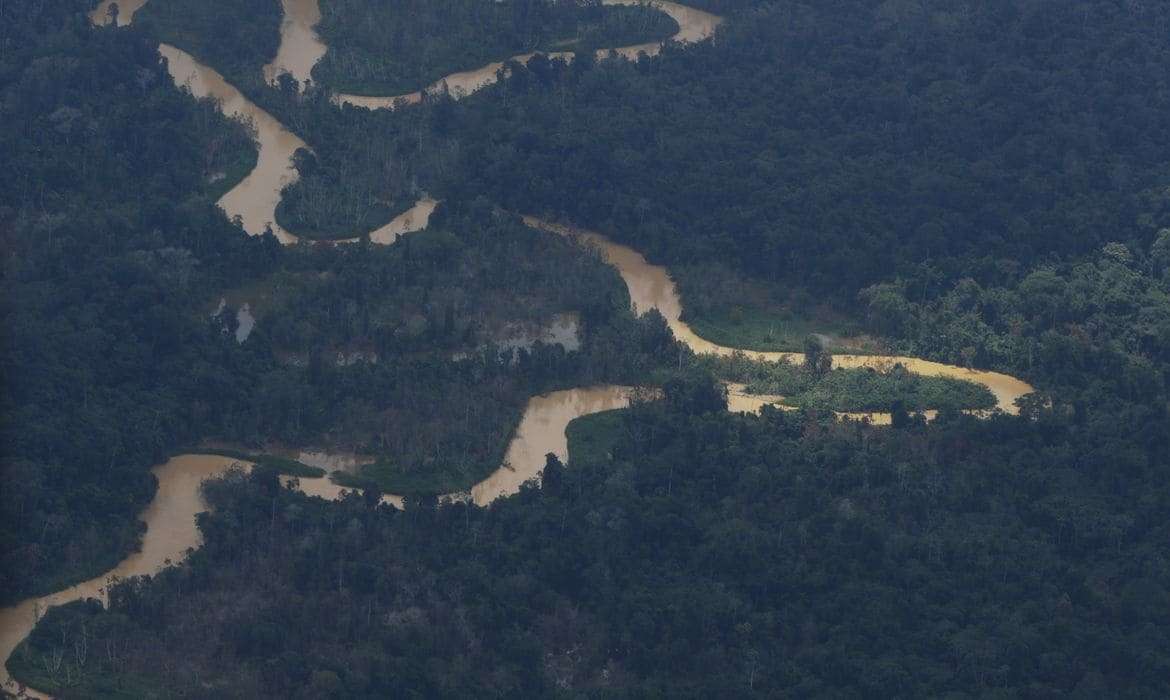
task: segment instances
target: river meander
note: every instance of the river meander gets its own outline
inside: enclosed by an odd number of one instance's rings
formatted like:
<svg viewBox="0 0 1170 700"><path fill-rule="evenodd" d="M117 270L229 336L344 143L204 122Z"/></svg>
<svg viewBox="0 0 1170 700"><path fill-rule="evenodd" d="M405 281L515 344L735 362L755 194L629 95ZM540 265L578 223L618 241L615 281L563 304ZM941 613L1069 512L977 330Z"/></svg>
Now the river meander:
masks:
<svg viewBox="0 0 1170 700"><path fill-rule="evenodd" d="M196 515L207 509L200 492L201 482L224 474L233 465L248 469L252 464L228 457L208 455L179 455L152 469L159 483L155 496L139 517L147 525L140 548L108 572L55 593L31 599L0 610L0 658L6 661L48 608L90 598L108 602L107 587L114 582L136 576L153 575L168 566L184 561L190 551L201 546L202 536L196 526ZM440 499L470 500L483 507L500 497L515 493L523 483L538 477L548 453L556 454L563 461L568 459L566 427L574 418L628 406L632 390L625 387L599 386L553 392L531 398L510 444L502 466L467 492L443 495ZM352 489L341 487L326 478L297 478L299 491L328 500L336 500ZM4 665L0 670L0 684L6 691L39 698L48 696L17 685ZM383 495L382 502L402 509L403 497L391 494ZM318 455L313 460L333 464L326 455ZM294 480L284 477L286 486Z"/></svg>
<svg viewBox="0 0 1170 700"><path fill-rule="evenodd" d="M49 607L87 598L106 600L106 588L111 581L155 573L182 560L202 542L194 517L206 507L199 492L202 481L223 474L231 465L251 466L227 457L182 454L154 468L159 489L140 517L147 526L140 549L104 574L71 587L0 610L0 657L6 660ZM258 236L269 226L283 244L296 243L298 238L275 224L275 210L282 188L297 178L291 155L306 143L228 84L220 74L174 46L162 45L160 51L177 86L187 85L194 95L216 97L224 114L252 123L260 152L256 168L217 202L230 217L239 217L246 232ZM566 425L578 417L628 406L634 389L616 386L597 386L553 392L530 399L500 468L466 492L442 496L448 499L469 499L481 506L516 492L524 482L537 478L549 452L567 461ZM525 216L527 225L595 246L626 282L635 311L659 310L677 339L699 354L730 355L740 351L701 339L684 320L681 300L666 268L648 263L643 255L598 233ZM917 375L950 377L985 385L995 396L998 410L1016 414L1015 400L1033 390L1027 383L1000 373L973 370L910 357L865 355L834 355L833 366L886 368L898 363ZM312 27L320 17L315 0L283 0L286 16L281 32L282 46L266 73L270 80L283 71L302 82L324 50ZM722 18L664 0L656 0L654 4L675 19L681 30L672 38L681 43L710 38ZM409 210L371 234L373 243L390 244L403 234L425 228L437 201L425 197ZM499 63L447 77L447 88L471 92L495 81ZM783 405L783 397L747 395L739 385L729 385L729 410L757 412L766 404ZM326 478L297 480L299 489L310 495L336 500L347 490ZM745 351L746 356L757 361L801 361L800 353ZM117 23L125 26L146 0L121 0ZM354 98L339 95L339 101L373 107L393 106L395 98ZM627 57L657 53L662 44L654 42L616 50ZM5 690L39 698L45 695L18 686L1 667L0 680ZM104 0L90 15L95 24L105 24L110 0ZM865 419L877 424L888 422L888 414L841 414L843 418ZM400 496L384 495L383 502L401 508ZM635 0L605 0L605 4L627 4ZM417 101L422 95L414 92L406 101Z"/></svg>
<svg viewBox="0 0 1170 700"><path fill-rule="evenodd" d="M697 335L684 320L681 298L666 268L649 263L642 254L627 246L616 243L597 232L550 222L527 215L524 220L528 226L573 238L584 245L595 247L620 273L629 290L632 305L638 314L654 308L663 315L676 339L698 354L710 354L725 356L741 353L749 359L765 362L785 361L799 363L803 361L803 354L798 352L772 352L745 350L718 345ZM1019 413L1014 401L1035 389L1022 380L1000 373L970 369L906 356L839 354L833 356L833 368L870 368L885 370L898 363L914 374L936 377L947 377L982 384L995 395L997 409L1010 414Z"/></svg>
<svg viewBox="0 0 1170 700"><path fill-rule="evenodd" d="M267 112L250 101L216 71L200 63L189 54L173 46L161 44L159 50L176 85L189 88L194 96L215 98L225 115L242 120L253 128L258 150L258 159L255 168L239 183L220 198L218 205L231 218L238 217L245 231L252 235L262 235L268 227L282 244L296 244L300 238L278 225L275 213L283 188L296 181L299 175L293 164L293 155L298 149L309 147L302 139L287 129ZM403 233L424 229L437 202L427 197L389 222L370 233L371 242L390 245ZM357 237L335 241L341 243L356 242Z"/></svg>
<svg viewBox="0 0 1170 700"><path fill-rule="evenodd" d="M445 91L457 98L466 96L495 83L507 60L526 65L537 53L526 53L469 70L448 75L418 91L394 96L370 96L339 93L334 95L334 102L372 109L391 109L399 105L415 104L421 101L424 93L433 94ZM667 0L650 0L651 5L671 17L680 29L669 39L679 43L693 43L709 39L722 21L721 17ZM596 50L597 57L603 59L614 53L632 60L642 55L653 56L660 52L664 42L654 41L628 46ZM603 0L601 4L610 6L639 4L645 0ZM550 52L544 54L550 59L573 60L574 52Z"/></svg>

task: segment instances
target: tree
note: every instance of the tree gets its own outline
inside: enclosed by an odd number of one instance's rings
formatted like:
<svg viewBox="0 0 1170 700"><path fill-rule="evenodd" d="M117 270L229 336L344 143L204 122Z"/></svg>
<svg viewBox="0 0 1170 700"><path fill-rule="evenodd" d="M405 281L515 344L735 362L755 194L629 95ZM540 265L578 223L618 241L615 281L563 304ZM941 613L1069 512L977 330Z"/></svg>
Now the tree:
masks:
<svg viewBox="0 0 1170 700"><path fill-rule="evenodd" d="M371 510L377 509L381 502L382 497L382 493L376 484L369 482L363 484L362 493L362 499L367 508Z"/></svg>
<svg viewBox="0 0 1170 700"><path fill-rule="evenodd" d="M879 332L885 335L896 337L904 335L914 314L913 305L905 298L905 284L899 283L880 283L863 289L858 293L859 298L866 306L867 316L872 326Z"/></svg>
<svg viewBox="0 0 1170 700"><path fill-rule="evenodd" d="M709 373L701 370L690 370L669 380L663 387L667 403L676 411L693 415L725 411L727 407L727 391L726 386Z"/></svg>
<svg viewBox="0 0 1170 700"><path fill-rule="evenodd" d="M901 399L897 399L890 405L891 426L896 429L904 428L910 425L911 421L909 414L905 407L905 403Z"/></svg>
<svg viewBox="0 0 1170 700"><path fill-rule="evenodd" d="M541 482L543 490L548 493L554 495L559 494L563 480L565 467L557 455L551 452L546 454L546 462L541 474Z"/></svg>
<svg viewBox="0 0 1170 700"><path fill-rule="evenodd" d="M832 367L832 355L826 352L821 341L817 336L809 335L804 339L804 366L807 371L819 377L828 373Z"/></svg>
<svg viewBox="0 0 1170 700"><path fill-rule="evenodd" d="M1153 263L1155 273L1165 275L1170 272L1170 228L1160 229L1155 240L1151 246L1150 256Z"/></svg>

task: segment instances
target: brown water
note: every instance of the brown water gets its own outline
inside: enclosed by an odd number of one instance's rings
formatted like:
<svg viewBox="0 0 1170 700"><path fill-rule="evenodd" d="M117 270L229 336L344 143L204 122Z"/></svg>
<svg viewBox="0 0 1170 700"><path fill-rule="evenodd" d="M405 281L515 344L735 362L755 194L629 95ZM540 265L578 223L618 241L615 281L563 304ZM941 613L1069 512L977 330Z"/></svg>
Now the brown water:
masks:
<svg viewBox="0 0 1170 700"><path fill-rule="evenodd" d="M61 591L0 610L0 658L6 661L48 608L91 597L108 603L106 588L111 582L135 576L156 574L165 567L184 561L190 551L200 546L203 540L195 524L195 514L207 510L198 488L203 481L221 475L234 464L249 469L252 464L223 456L182 455L154 468L159 490L140 517L147 526L140 551L132 554L107 573ZM550 452L567 461L566 427L573 419L601 411L629 406L630 388L601 386L554 392L531 398L507 452L504 465L470 490L470 498L478 505L486 505L502 496L516 493L522 483L538 476L545 463L545 455ZM355 469L364 457L347 453L301 452L296 455L304 463L328 469ZM336 485L326 478L296 478L300 491L329 500L337 500L352 489ZM0 685L10 693L23 691L9 675L5 666L0 668ZM382 502L402 509L402 497L387 493ZM468 493L443 495L442 500L465 499ZM48 697L25 688L28 697ZM294 478L281 477L287 486Z"/></svg>
<svg viewBox="0 0 1170 700"><path fill-rule="evenodd" d="M563 462L568 460L567 425L577 418L600 412L628 407L635 389L630 387L603 385L557 391L530 398L508 448L502 466L468 491L441 495L440 501L469 500L480 506L486 506L498 498L514 494L525 481L538 478L549 453L556 454ZM298 480L300 490L307 494L333 500L354 489L337 485L326 479L302 479ZM301 462L328 469L334 466L358 468L359 459L350 464L342 454L340 462L332 455L322 453L313 458L312 462L305 461L306 453L301 453ZM387 494L382 497L383 502L401 508L404 502L400 495ZM283 477L284 483L290 483L292 477Z"/></svg>
<svg viewBox="0 0 1170 700"><path fill-rule="evenodd" d="M477 505L488 505L497 498L516 493L523 482L537 477L545 463L545 456L549 453L556 454L563 462L568 460L566 427L573 419L603 411L628 407L633 388L610 385L553 392L531 398L506 454L504 465L486 479L471 489L471 498Z"/></svg>
<svg viewBox="0 0 1170 700"><path fill-rule="evenodd" d="M188 87L196 97L211 97L218 100L223 115L246 122L253 128L258 150L258 164L244 179L221 198L218 204L229 217L239 217L244 230L251 235L262 235L268 226L281 243L288 245L298 243L298 237L277 224L275 213L283 188L297 180L299 176L291 158L298 148L309 148L306 143L269 114L246 98L220 74L177 47L161 43L158 50L168 63L168 69L176 85ZM282 0L285 14L281 29L282 40L277 56L264 70L270 81L281 72L289 72L301 82L308 79L311 68L325 51L313 28L321 17L316 0ZM378 244L392 244L399 236L425 228L436 205L435 199L423 198L412 207L370 234L371 241ZM128 3L119 3L119 25L129 24L135 11L147 0L134 0ZM89 15L94 24L104 24L109 0L105 0ZM360 239L354 237L328 242L351 243Z"/></svg>
<svg viewBox="0 0 1170 700"><path fill-rule="evenodd" d="M96 8L89 15L91 22L96 25L103 26L108 23L108 14L109 6L116 3L118 7L118 26L125 26L131 23L133 16L148 0L102 0Z"/></svg>
<svg viewBox="0 0 1170 700"><path fill-rule="evenodd" d="M183 455L153 469L160 485L154 499L141 515L148 527L140 551L126 558L108 573L58 592L0 610L0 658L7 658L48 607L86 598L106 599L106 587L111 580L153 573L182 560L202 542L193 518L206 507L199 494L200 482L221 474L238 460L217 456ZM229 216L240 216L246 231L256 236L269 224L282 243L294 243L298 239L276 225L274 212L282 188L296 179L290 156L305 143L227 84L219 74L172 46L159 46L177 85L190 85L193 94L218 98L223 114L247 120L255 127L260 153L257 168L218 202ZM525 481L538 477L548 452L567 460L566 426L577 417L628 406L632 388L602 386L554 392L531 398L509 447L504 465L465 494L449 494L443 498L468 498L481 506L517 491ZM676 337L696 352L728 355L737 351L699 338L681 318L682 306L674 284L664 268L649 264L642 255L599 234L526 217L527 224L596 245L626 281L634 308L641 313L653 307L663 314ZM916 374L953 377L985 385L996 395L998 409L1015 413L1014 399L1033 390L1026 383L1003 374L975 371L913 358L889 356L835 355L834 367L886 367L898 362ZM319 42L311 29L319 17L315 1L284 0L286 18L282 28L282 48L271 68L272 76L284 69L303 81L309 74ZM654 4L672 16L681 27L675 41L699 41L710 37L720 18L662 0ZM437 202L427 198L370 236L374 243L390 244L404 233L424 228ZM729 409L756 412L765 404L783 405L784 397L746 395L739 385L729 386ZM495 80L497 64L449 77L448 85L471 92ZM298 479L299 487L305 493L333 500L350 491L325 479ZM357 468L357 457L302 453L301 461L331 468ZM761 361L802 360L800 353L747 351L744 355ZM119 25L127 24L145 0L126 0L120 4ZM656 53L661 44L653 43L618 49L625 56ZM888 414L837 414L881 423L888 422ZM5 668L0 668L0 681L9 693L18 690ZM97 24L104 23L107 0L90 15ZM401 508L402 498L386 494L382 501ZM369 106L391 106L394 98L372 98L383 102ZM606 4L628 4L636 0L605 0ZM29 697L45 697L34 691L26 691Z"/></svg>
<svg viewBox="0 0 1170 700"><path fill-rule="evenodd" d="M300 239L276 223L275 210L281 198L281 190L299 178L291 158L298 148L308 148L307 144L265 111L250 101L213 69L200 63L187 53L170 45L162 44L159 49L168 62L168 69L176 85L189 87L194 96L216 98L224 115L243 120L253 127L259 152L257 165L242 181L223 196L217 203L229 217L239 217L245 231L252 235L261 235L269 226L283 245L295 244ZM423 198L410 208L370 234L371 242L378 244L392 244L399 236L425 228L437 202L429 198ZM350 243L360 240L355 237L331 242Z"/></svg>
<svg viewBox="0 0 1170 700"><path fill-rule="evenodd" d="M663 315L676 338L697 353L727 356L741 352L750 359L769 362L784 361L798 363L803 361L803 354L796 352L776 352L746 351L719 345L698 336L682 318L681 302L674 283L664 267L648 263L644 256L631 248L611 241L600 233L553 223L529 216L524 218L526 225L574 238L583 244L595 247L619 272L627 285L635 311L642 314L653 307ZM970 369L904 356L838 354L833 356L833 368L851 368L870 367L883 370L899 363L910 372L924 376L948 377L980 384L988 388L996 397L996 408L1011 414L1019 413L1015 400L1033 391L1032 387L1019 379L1000 373ZM888 414L864 414L871 416L875 422L888 422Z"/></svg>
<svg viewBox="0 0 1170 700"><path fill-rule="evenodd" d="M325 53L327 49L318 36L315 27L321 19L321 15L317 0L282 0L283 16L281 27L281 39L277 54L273 61L263 68L266 82L275 83L279 74L288 73L302 86L311 79L311 70Z"/></svg>
<svg viewBox="0 0 1170 700"><path fill-rule="evenodd" d="M184 560L188 549L198 547L202 542L195 524L195 514L207 509L199 494L199 485L204 480L221 474L237 461L226 457L183 455L156 467L153 471L158 480L158 490L140 518L148 525L140 551L132 554L107 573L53 594L24 601L16 606L0 610L0 658L7 660L14 649L28 634L44 611L53 606L88 598L106 601L106 587L111 580L143 575L153 575L168 565ZM12 692L16 690L6 668L1 668L0 675L4 689ZM36 693L33 697L45 697Z"/></svg>
<svg viewBox="0 0 1170 700"><path fill-rule="evenodd" d="M498 71L504 67L504 61L497 61L475 69L454 73L439 80L420 91L394 96L364 96L339 93L332 98L339 104L346 104L371 109L394 108L399 105L420 103L424 91L429 94L441 93L445 89L453 96L458 98L468 95L496 82ZM651 0L650 4L670 16L679 25L679 29L670 39L680 43L693 43L709 39L723 19L715 15L665 0ZM640 54L655 55L661 51L662 42L648 42L631 46L597 50L597 58L607 58L611 51L630 59L636 59ZM570 62L574 56L573 52L553 52L545 54L550 60L560 58ZM639 5L643 0L603 0L603 5ZM527 53L511 57L511 61L526 64L536 53Z"/></svg>
<svg viewBox="0 0 1170 700"><path fill-rule="evenodd" d="M257 165L242 181L223 196L217 203L229 217L240 217L244 230L253 235L261 235L268 225L280 241L286 244L296 243L297 237L282 229L275 221L275 209L280 200L282 188L296 180L298 175L292 164L292 156L298 148L308 148L304 141L283 127L277 120L246 98L216 71L200 63L187 53L170 45L162 44L159 48L160 54L167 59L169 71L176 85L187 86L196 97L212 97L219 101L221 110L225 116L243 120L253 127L259 151Z"/></svg>
<svg viewBox="0 0 1170 700"><path fill-rule="evenodd" d="M425 196L409 209L396 217L389 223L377 229L370 234L371 243L389 245L395 242L401 235L421 230L427 227L431 215L438 204L436 200Z"/></svg>
<svg viewBox="0 0 1170 700"><path fill-rule="evenodd" d="M728 410L732 412L760 413L765 405L786 411L797 411L798 407L788 404L785 397L780 395L752 394L748 393L744 384L728 383ZM857 412L833 411L834 415L839 419L844 420L864 421L873 425L882 426L890 425L893 420L889 412ZM935 410L926 410L920 412L927 421L935 420L939 412ZM974 410L972 414L982 414L986 411Z"/></svg>

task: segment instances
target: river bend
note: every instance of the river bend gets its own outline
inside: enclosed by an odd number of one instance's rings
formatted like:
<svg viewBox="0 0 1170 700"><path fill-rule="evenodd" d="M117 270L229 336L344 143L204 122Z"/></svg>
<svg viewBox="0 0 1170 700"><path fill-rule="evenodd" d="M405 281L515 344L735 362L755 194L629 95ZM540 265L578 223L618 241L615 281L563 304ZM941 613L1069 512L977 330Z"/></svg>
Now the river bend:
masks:
<svg viewBox="0 0 1170 700"><path fill-rule="evenodd" d="M141 516L147 527L140 549L104 574L71 587L0 610L0 657L6 660L49 607L87 598L106 600L106 588L112 581L155 573L182 560L202 542L194 517L206 507L200 495L200 483L222 474L235 463L247 469L252 465L220 456L180 455L154 468L159 490ZM275 223L275 211L283 188L297 179L291 156L306 143L241 94L218 73L177 48L163 44L159 49L177 86L187 86L195 96L217 98L225 115L243 120L253 126L260 154L255 169L217 202L229 217L238 217L247 233L257 236L270 228L282 243L293 244L299 239ZM497 498L515 493L525 481L537 478L549 452L567 461L566 426L575 418L630 405L631 387L599 386L553 392L530 399L500 468L466 492L442 496L487 505ZM682 318L682 303L667 269L648 263L643 255L596 232L525 216L525 224L596 247L625 281L636 313L656 309L664 316L675 337L698 354L730 355L740 350L718 345L698 336ZM280 51L264 71L269 82L285 71L302 84L325 49L313 29L320 16L316 0L281 0L285 10ZM1000 373L972 370L910 357L844 354L833 356L833 367L888 367L898 363L917 375L949 377L979 383L992 390L1000 411L1017 413L1016 400L1033 389L1023 381ZM671 38L681 44L709 39L722 18L666 0L654 0L653 4L674 18L681 29ZM391 244L401 235L425 228L437 202L425 197L404 213L369 236L374 243ZM457 94L468 94L494 82L502 62L455 74L425 89L432 92L445 86ZM740 385L729 385L729 410L757 412L765 405L782 405L783 397L748 395ZM338 102L376 108L421 100L421 91L403 96L377 98L337 95ZM332 500L349 491L325 478L296 480L302 492ZM743 351L747 357L760 361L801 361L801 353ZM654 42L614 50L629 59L657 53L663 44ZM118 25L127 25L146 0L119 1ZM33 690L19 687L1 667L0 682L6 691L33 697L47 697ZM840 413L841 417L888 423L888 413ZM90 15L94 24L105 24L110 0L103 0ZM401 508L402 498L385 494L383 502ZM637 0L604 0L605 4L631 4ZM513 59L526 63L531 53Z"/></svg>

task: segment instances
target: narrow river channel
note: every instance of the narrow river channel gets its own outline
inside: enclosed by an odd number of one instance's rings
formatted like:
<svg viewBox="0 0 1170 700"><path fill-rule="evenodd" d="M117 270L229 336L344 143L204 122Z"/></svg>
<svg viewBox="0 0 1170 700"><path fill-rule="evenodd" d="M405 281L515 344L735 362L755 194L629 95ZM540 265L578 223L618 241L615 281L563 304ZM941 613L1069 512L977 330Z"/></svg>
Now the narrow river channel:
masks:
<svg viewBox="0 0 1170 700"><path fill-rule="evenodd" d="M106 588L110 581L155 573L186 558L188 552L202 544L195 523L196 514L206 509L198 488L203 481L222 474L235 463L248 469L251 465L220 456L180 455L154 468L159 490L140 517L147 526L141 549L104 574L61 591L0 610L0 658L7 659L48 607L86 598L106 599ZM250 123L254 127L260 155L255 169L217 203L231 217L239 217L247 233L258 236L269 226L282 243L294 244L299 238L275 224L275 211L283 188L297 178L291 155L308 144L242 95L218 73L177 48L163 44L159 49L177 86L188 86L195 96L217 98L224 114ZM553 392L530 399L500 468L465 493L442 496L487 505L499 497L516 493L523 483L538 477L549 452L567 461L566 426L575 418L630 405L632 387L596 386ZM682 302L666 268L648 263L643 255L598 233L525 216L527 225L595 246L622 275L637 313L655 309L662 313L675 337L695 352L728 355L738 351L700 338L683 319ZM302 83L325 50L313 28L321 17L316 0L282 0L285 11L280 50L264 72L270 81L285 71ZM887 367L897 363L919 375L951 377L984 385L995 395L998 410L1016 414L1015 400L1033 390L1027 383L1000 373L972 370L906 356L834 355L833 367ZM674 41L693 42L710 39L722 18L666 0L652 2L680 25ZM371 235L372 242L391 245L401 235L425 228L437 202L427 197ZM449 89L470 93L495 81L500 62L444 78ZM758 412L765 404L781 403L783 398L747 395L740 386L730 385L729 410ZM347 490L326 479L298 479L299 488L307 494L335 500ZM421 93L395 97L336 96L339 102L375 108L394 106L396 100L419 101ZM800 361L800 353L745 351L747 357L761 361ZM146 0L121 0L117 23L125 26ZM662 43L654 42L615 49L627 57L658 53ZM19 688L3 667L0 678L5 691L46 698L35 690ZM95 24L106 24L110 0L104 0L90 15ZM878 424L888 422L888 414L842 414L842 418L863 418ZM382 501L401 508L402 497L387 494ZM605 4L631 4L637 0L604 0ZM527 62L531 54L515 58Z"/></svg>
<svg viewBox="0 0 1170 700"><path fill-rule="evenodd" d="M334 102L372 109L392 109L399 105L415 104L421 101L424 93L435 94L445 90L457 98L466 96L495 83L500 71L507 61L501 60L477 68L448 75L418 91L394 96L370 96L339 93L333 96ZM669 39L679 43L693 43L709 39L722 21L721 17L667 0L651 0L650 4L672 18L680 29ZM663 42L648 42L629 46L596 50L597 58L605 58L612 52L630 59L636 59L642 54L653 56L661 51ZM639 5L643 0L603 0L603 5ZM574 58L573 52L550 52L544 54L551 59L559 58L570 61ZM507 60L526 65L536 54L527 53L514 56Z"/></svg>

